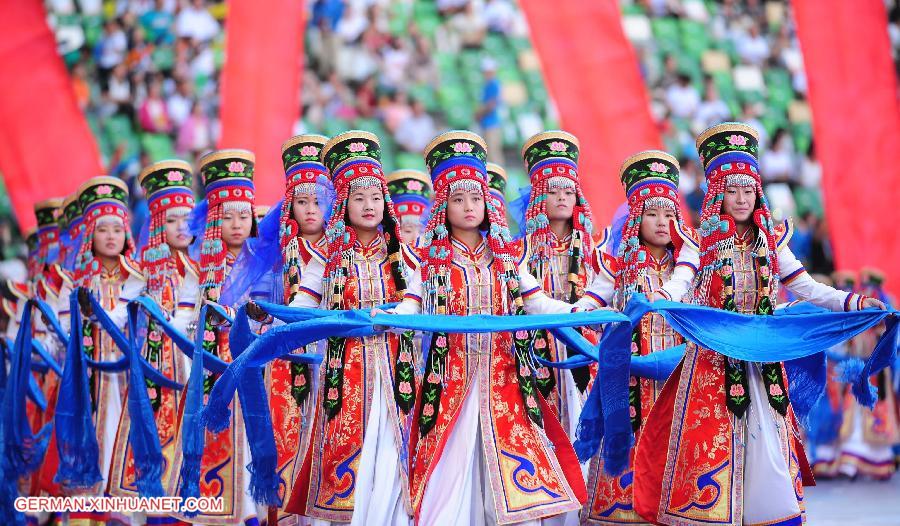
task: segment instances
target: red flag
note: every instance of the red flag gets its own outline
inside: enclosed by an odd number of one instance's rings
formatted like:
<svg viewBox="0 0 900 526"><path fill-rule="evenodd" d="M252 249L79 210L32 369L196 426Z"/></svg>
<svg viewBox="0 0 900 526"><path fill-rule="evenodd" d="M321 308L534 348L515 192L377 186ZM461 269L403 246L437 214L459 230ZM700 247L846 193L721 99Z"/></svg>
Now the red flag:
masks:
<svg viewBox="0 0 900 526"><path fill-rule="evenodd" d="M855 270L867 265L879 267L887 273L886 286L896 292L900 291L900 244L896 240L896 226L891 215L900 201L900 165L896 162L900 148L900 110L898 106L896 78L887 29L887 18L882 0L862 0L851 2L840 0L794 0L793 5L797 29L807 74L817 156L822 165L825 208L831 234L836 266Z"/></svg>
<svg viewBox="0 0 900 526"><path fill-rule="evenodd" d="M558 108L563 128L577 136L581 145L579 168L583 189L598 221L605 225L611 219L615 210L625 199L619 179L621 164L627 157L642 150L660 148L662 144L659 133L650 114L648 98L635 52L623 32L619 5L616 0L523 0L521 4L528 20L535 47L539 55L549 91Z"/></svg>
<svg viewBox="0 0 900 526"><path fill-rule="evenodd" d="M300 111L299 89L302 69L305 20L304 2L299 0L271 0L263 3L253 0L230 0L226 27L226 53L222 76L222 135L219 146L223 148L245 148L257 154L254 180L258 204L272 205L283 196L284 176L280 155L280 145L289 138Z"/></svg>
<svg viewBox="0 0 900 526"><path fill-rule="evenodd" d="M76 190L83 181L101 173L100 154L87 122L77 105L69 76L57 51L55 38L47 25L43 3L38 1L5 1L0 22L0 84L0 168L20 226L23 230L35 226L33 203L51 197L61 197Z"/></svg>

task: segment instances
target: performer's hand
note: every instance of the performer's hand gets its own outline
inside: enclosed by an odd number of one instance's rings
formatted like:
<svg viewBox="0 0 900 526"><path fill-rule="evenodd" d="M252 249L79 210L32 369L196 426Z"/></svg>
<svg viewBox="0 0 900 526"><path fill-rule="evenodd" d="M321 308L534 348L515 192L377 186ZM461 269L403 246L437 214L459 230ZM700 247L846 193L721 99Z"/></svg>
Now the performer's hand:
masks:
<svg viewBox="0 0 900 526"><path fill-rule="evenodd" d="M246 306L246 311L249 317L255 321L262 323L267 321L269 317L268 313L261 307L253 301L249 301Z"/></svg>
<svg viewBox="0 0 900 526"><path fill-rule="evenodd" d="M873 309L885 310L887 309L885 304L879 300L875 298L868 297L863 300L863 309Z"/></svg>
<svg viewBox="0 0 900 526"><path fill-rule="evenodd" d="M93 316L93 311L89 296L89 294L85 288L78 288L78 299L79 305L84 316L89 317Z"/></svg>
<svg viewBox="0 0 900 526"><path fill-rule="evenodd" d="M217 310L210 308L207 312L208 320L214 325L219 325L223 324L226 320L221 316ZM207 305L221 307L221 305L214 301L204 298L203 303Z"/></svg>
<svg viewBox="0 0 900 526"><path fill-rule="evenodd" d="M374 317L379 314L389 314L390 312L377 308L373 308L370 312L370 316ZM374 330L378 332L384 332L388 329L386 326L378 325L374 325Z"/></svg>

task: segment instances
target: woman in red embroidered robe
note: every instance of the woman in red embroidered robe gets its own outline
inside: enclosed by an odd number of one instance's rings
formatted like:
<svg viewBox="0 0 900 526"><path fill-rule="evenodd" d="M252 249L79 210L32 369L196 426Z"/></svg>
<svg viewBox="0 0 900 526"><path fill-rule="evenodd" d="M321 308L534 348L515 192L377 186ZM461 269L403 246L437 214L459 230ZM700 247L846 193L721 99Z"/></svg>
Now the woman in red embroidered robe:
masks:
<svg viewBox="0 0 900 526"><path fill-rule="evenodd" d="M531 137L524 145L522 153L531 181L531 193L524 224L525 259L529 273L536 278L544 292L553 299L573 303L583 295L585 287L594 280L594 264L593 217L589 206L581 191L578 176L579 143L576 137L564 131L546 131ZM582 408L592 376L589 366L569 370L538 367L536 372L539 389L556 413L559 420L570 437L574 438ZM534 353L544 359L561 362L569 356L566 347L546 331L538 331L535 336ZM582 331L595 344L596 338L592 331ZM523 293L526 298L535 291L529 290Z"/></svg>
<svg viewBox="0 0 900 526"><path fill-rule="evenodd" d="M282 158L287 180L283 203L279 213L278 246L269 248L280 252L274 271L271 301L289 305L299 293L301 280L312 251L324 252L323 209L331 191L325 167L319 160L319 155L328 139L320 135L298 135L286 141L282 147ZM314 401L309 396L314 384L310 366L277 359L267 366L267 388L278 459L277 469L282 481L279 492L285 505L290 499L290 491L299 475L311 431ZM300 524L301 517L270 507L268 516L269 524L284 526ZM263 322L264 313L255 313L253 303L249 303L247 313ZM295 352L305 352L304 348Z"/></svg>
<svg viewBox="0 0 900 526"><path fill-rule="evenodd" d="M255 233L254 192L253 182L255 155L247 150L229 149L209 153L198 161L205 186L207 203L206 224L200 249L198 306L202 303L217 304L228 285L226 280L246 240ZM205 429L205 446L201 462L199 487L201 497L222 497L223 506L222 510L211 510L192 517L174 514L179 520L193 524L257 524L257 508L249 492L250 475L246 467L251 459L244 429L240 403L235 401L231 424L225 431L216 434ZM228 328L217 315L213 315L201 326L199 320L190 320L203 335L203 349L226 362L231 362ZM178 495L183 456L176 455L172 479L166 494ZM204 396L208 395L216 379L215 375L204 372ZM182 451L181 436L183 417L179 414L179 432L176 438L176 452ZM225 309L233 314L232 305L224 305ZM234 295L241 299L241 290Z"/></svg>
<svg viewBox="0 0 900 526"><path fill-rule="evenodd" d="M684 225L677 207L679 165L674 157L662 151L644 151L629 158L622 164L621 175L628 206L628 213L618 231L613 234L615 257L597 250L598 274L577 306L587 308L611 305L621 311L632 294L642 293L652 300L660 298L680 301L690 287L698 264L697 240L692 230ZM611 476L603 471L603 464L598 454L592 461L588 482L589 500L582 513L583 523L602 525L644 523L633 507L632 488L633 473L631 466L620 476ZM682 338L670 328L661 315L650 313L645 316L632 334L632 352L636 355L645 355L681 344ZM662 382L632 377L629 390L629 402L634 433L639 437L647 416L662 387Z"/></svg>
<svg viewBox="0 0 900 526"><path fill-rule="evenodd" d="M142 252L142 267L146 283L146 292L170 318L174 326L183 332L187 332L187 326L195 316L195 305L198 295L198 269L186 253L191 240L187 227L188 217L194 206L191 167L188 163L178 160L168 160L155 163L144 169L139 177L139 184L143 187L148 203L150 217L146 232L148 241ZM161 472L162 488L171 488L178 473L173 470L180 452L176 448L176 434L182 394L148 381L146 387L155 422L164 461ZM167 378L186 385L190 368L190 361L154 321L149 321L142 356ZM131 427L130 415L126 409L122 414L117 435L108 493L115 496L137 496L134 461L128 440ZM164 517L149 514L148 520L165 521Z"/></svg>
<svg viewBox="0 0 900 526"><path fill-rule="evenodd" d="M634 465L635 479L634 500L637 513L653 523L685 525L799 525L803 522L802 485L808 471L795 419L790 409L784 369L781 363L747 363L727 358L711 350L689 345L681 365L667 382L649 416L636 449ZM700 267L693 300L701 304L747 314L772 315L777 289L776 279L799 298L833 310L883 306L876 300L835 290L812 280L786 245L790 235L789 223L774 226L761 186L757 160L758 134L752 127L738 123L725 123L708 129L696 141L709 185L704 203L701 227Z"/></svg>
<svg viewBox="0 0 900 526"><path fill-rule="evenodd" d="M324 344L324 360L320 368L312 435L286 510L312 519L313 524L335 523L402 525L410 523L404 446L415 393L415 375L412 335L384 333L362 338L329 338ZM386 303L402 301L395 311L399 313L418 311L420 279L417 260L400 241L398 225L379 159L380 150L377 138L369 132L351 131L332 138L320 154L337 192L334 211L326 229L327 251L325 255L313 249L292 306L338 309L374 309Z"/></svg>
<svg viewBox="0 0 900 526"><path fill-rule="evenodd" d="M528 330L514 333L462 334L436 333L430 336L430 346L409 444L410 488L417 524L484 524L531 523L579 509L585 493L581 471L568 438L538 391L528 355L530 340ZM525 314L517 266L521 261L519 247L512 242L505 220L487 190L485 141L471 132L457 131L438 136L425 151L435 190L434 210L422 239L424 312L431 314ZM549 299L538 291L529 301L529 311L539 312Z"/></svg>
<svg viewBox="0 0 900 526"><path fill-rule="evenodd" d="M131 257L134 249L129 230L128 197L127 186L120 179L112 177L95 177L83 184L79 192L79 201L84 212L85 229L83 242L77 255L74 276L74 285L91 290L116 326L123 329L127 318L124 303L138 296L144 287L144 279L137 264ZM107 492L116 431L124 406L123 401L127 383L127 372L103 372L89 368L88 372L93 414L100 455L99 464L102 483L94 490L94 494L101 495ZM121 358L121 352L110 337L93 318L93 310L86 298L80 298L80 307L83 317L81 333L69 336L81 338L85 354L95 361L116 361ZM71 512L69 524L102 524L117 518L109 514ZM60 309L60 321L63 327L68 327L68 308ZM60 296L68 298L72 290L65 286ZM69 492L65 481L59 481L63 492Z"/></svg>
<svg viewBox="0 0 900 526"><path fill-rule="evenodd" d="M847 386L843 399L843 417L840 432L838 454L833 465L836 471L847 477L863 476L881 480L890 479L895 470L893 446L898 442L898 419L893 380L893 368L886 368L869 379L877 392L876 402L872 409L860 405ZM883 331L882 325L868 330L856 338L847 346L850 356L864 360L869 357ZM867 267L860 270L860 292L871 297L888 300L882 288L884 274L879 270Z"/></svg>

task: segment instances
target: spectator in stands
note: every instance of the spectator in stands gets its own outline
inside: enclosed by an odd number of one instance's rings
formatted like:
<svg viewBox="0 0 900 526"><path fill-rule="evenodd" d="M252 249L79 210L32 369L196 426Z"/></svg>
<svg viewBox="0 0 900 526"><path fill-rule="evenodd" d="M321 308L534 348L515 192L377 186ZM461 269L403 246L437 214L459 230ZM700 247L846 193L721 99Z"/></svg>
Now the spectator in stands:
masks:
<svg viewBox="0 0 900 526"><path fill-rule="evenodd" d="M489 57L485 57L481 65L484 81L481 99L481 104L476 114L482 135L486 141L488 160L499 164L503 162L502 142L502 128L500 120L501 94L501 84L496 75L497 63Z"/></svg>
<svg viewBox="0 0 900 526"><path fill-rule="evenodd" d="M435 126L433 118L427 113L424 106L420 100L413 100L412 105L412 113L404 120L400 124L395 134L395 140L401 148L410 153L421 154L429 143L438 133Z"/></svg>
<svg viewBox="0 0 900 526"><path fill-rule="evenodd" d="M766 37L761 34L757 21L750 19L748 31L746 35L738 39L737 44L737 52L742 61L750 65L762 66L768 59L770 55L770 49Z"/></svg>
<svg viewBox="0 0 900 526"><path fill-rule="evenodd" d="M507 35L512 33L516 18L516 10L509 0L488 0L484 7L484 18L487 28L491 32Z"/></svg>
<svg viewBox="0 0 900 526"><path fill-rule="evenodd" d="M789 247L796 257L806 266L810 265L810 260L814 231L819 219L811 212L803 216L794 219L794 231L789 243Z"/></svg>
<svg viewBox="0 0 900 526"><path fill-rule="evenodd" d="M127 69L124 63L119 63L113 70L108 82L108 88L106 92L105 102L107 103L106 115L124 115L131 118L134 114L132 86L127 74Z"/></svg>
<svg viewBox="0 0 900 526"><path fill-rule="evenodd" d="M791 186L796 183L798 168L794 153L793 144L785 129L779 128L772 137L772 145L761 157L760 166L764 189L774 216L784 218L795 215L796 207Z"/></svg>
<svg viewBox="0 0 900 526"><path fill-rule="evenodd" d="M756 103L745 101L742 106L742 113L738 121L748 124L758 131L759 135L759 144L761 145L768 144L768 135L765 127L759 119L758 117L760 111Z"/></svg>
<svg viewBox="0 0 900 526"><path fill-rule="evenodd" d="M201 155L213 147L211 128L211 123L204 110L202 105L198 103L194 103L190 114L183 123L178 132L176 147L178 155L184 157L197 156Z"/></svg>
<svg viewBox="0 0 900 526"><path fill-rule="evenodd" d="M213 39L220 31L219 24L211 15L206 7L204 0L191 0L189 4L181 9L175 21L175 31L177 36L192 39L199 42L207 42Z"/></svg>
<svg viewBox="0 0 900 526"><path fill-rule="evenodd" d="M411 114L412 110L409 105L407 95L404 91L399 90L394 93L393 97L387 99L387 102L381 106L381 118L385 127L389 132L393 133L397 130L401 123L407 119Z"/></svg>
<svg viewBox="0 0 900 526"><path fill-rule="evenodd" d="M696 133L716 124L727 121L731 119L731 112L723 100L719 97L718 90L712 78L707 76L705 80L705 89L704 98L697 109L694 118L694 129Z"/></svg>
<svg viewBox="0 0 900 526"><path fill-rule="evenodd" d="M687 74L679 73L677 83L669 87L666 93L666 101L674 117L685 119L692 119L700 104L700 99L699 95L691 82L691 78Z"/></svg>
<svg viewBox="0 0 900 526"><path fill-rule="evenodd" d="M146 32L148 41L157 45L162 44L166 45L171 44L174 40L174 36L172 32L172 28L174 21L174 16L172 11L166 8L166 0L156 0L154 8L143 13L139 18L140 23Z"/></svg>
<svg viewBox="0 0 900 526"><path fill-rule="evenodd" d="M193 86L188 80L182 80L178 82L176 90L167 100L167 110L172 122L175 126L181 126L190 115L194 104L193 91Z"/></svg>
<svg viewBox="0 0 900 526"><path fill-rule="evenodd" d="M124 61L128 48L128 42L125 34L118 21L114 19L110 19L105 23L103 31L103 35L99 40L95 49L95 58L102 87L106 87L108 80L113 69Z"/></svg>
<svg viewBox="0 0 900 526"><path fill-rule="evenodd" d="M383 69L382 82L384 86L390 89L396 89L402 87L407 76L406 72L411 60L411 55L403 40L398 37L394 37L387 46L384 47L381 54Z"/></svg>
<svg viewBox="0 0 900 526"><path fill-rule="evenodd" d="M372 118L375 114L377 103L377 85L376 78L373 76L366 79L356 90L356 107L361 117L366 118Z"/></svg>
<svg viewBox="0 0 900 526"><path fill-rule="evenodd" d="M831 247L826 218L819 219L816 215L809 216L810 224L810 228L813 232L813 236L810 251L810 266L807 268L810 273L816 273L830 275L834 270Z"/></svg>
<svg viewBox="0 0 900 526"><path fill-rule="evenodd" d="M139 112L139 120L143 130L152 133L169 133L172 129L172 124L168 112L166 103L162 96L162 85L159 78L153 78L150 82L147 96L140 107Z"/></svg>
<svg viewBox="0 0 900 526"><path fill-rule="evenodd" d="M83 62L78 62L73 66L71 74L71 79L78 106L83 111L87 110L90 103L91 95L91 89L88 81L86 68Z"/></svg>

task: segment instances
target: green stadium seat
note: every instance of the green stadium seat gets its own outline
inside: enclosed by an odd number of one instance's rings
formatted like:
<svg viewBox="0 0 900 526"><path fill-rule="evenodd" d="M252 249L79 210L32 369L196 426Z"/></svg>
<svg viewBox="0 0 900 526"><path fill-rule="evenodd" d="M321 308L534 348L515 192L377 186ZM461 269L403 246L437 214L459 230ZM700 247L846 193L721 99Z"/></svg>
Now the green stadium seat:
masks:
<svg viewBox="0 0 900 526"><path fill-rule="evenodd" d="M157 134L145 133L141 135L141 145L143 149L148 155L153 163L161 160L174 158L176 156L172 140L167 134Z"/></svg>
<svg viewBox="0 0 900 526"><path fill-rule="evenodd" d="M651 20L651 25L656 44L659 50L665 53L673 53L680 52L680 33L678 24L676 18L667 17L663 18L655 18Z"/></svg>

